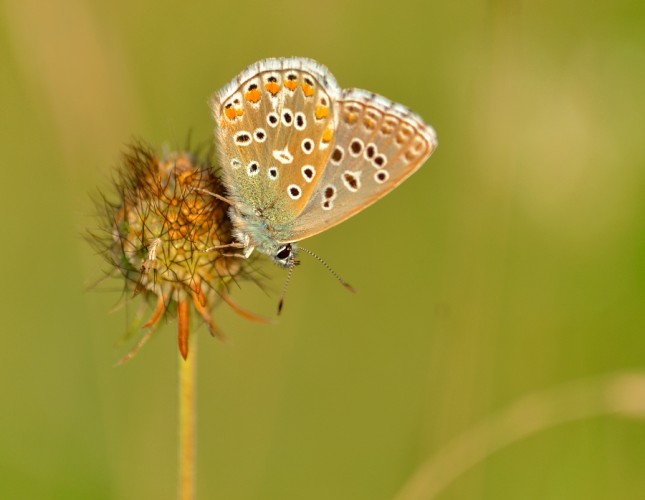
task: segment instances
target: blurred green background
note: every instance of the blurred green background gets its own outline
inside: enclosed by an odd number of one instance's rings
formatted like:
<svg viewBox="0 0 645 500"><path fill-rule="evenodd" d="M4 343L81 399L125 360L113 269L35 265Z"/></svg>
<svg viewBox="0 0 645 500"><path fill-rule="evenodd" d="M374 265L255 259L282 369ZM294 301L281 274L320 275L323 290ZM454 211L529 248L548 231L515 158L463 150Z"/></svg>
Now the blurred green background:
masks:
<svg viewBox="0 0 645 500"><path fill-rule="evenodd" d="M311 258L296 271L278 325L263 326L247 322L222 306L215 313L231 342L220 344L199 328L199 444L198 499L265 499L635 499L645 492L645 421L638 418L645 400L639 378L608 391L596 378L645 371L645 11L641 1L585 2L398 1L394 2L167 2L3 0L0 4L0 80L3 212L0 383L0 499L173 499L176 491L176 324L168 323L131 364L112 367L127 350L114 348L138 306L134 302L112 312L121 297L118 279L88 290L106 267L81 236L96 220L89 194L105 188L125 146L135 135L156 146L180 147L191 130L194 143L211 140L213 125L206 99L251 62L270 56L310 56L327 65L342 86L367 88L410 106L436 128L441 146L425 167L381 203L307 243L360 291L351 296ZM273 291L267 296L251 283L234 293L236 301L252 311L273 316L285 273L265 262ZM440 491L403 494L403 489L428 460L435 460L435 474L424 477ZM529 401L510 417L503 412L520 401ZM481 421L493 422L493 437L480 430ZM561 384L573 384L570 394L557 396Z"/></svg>

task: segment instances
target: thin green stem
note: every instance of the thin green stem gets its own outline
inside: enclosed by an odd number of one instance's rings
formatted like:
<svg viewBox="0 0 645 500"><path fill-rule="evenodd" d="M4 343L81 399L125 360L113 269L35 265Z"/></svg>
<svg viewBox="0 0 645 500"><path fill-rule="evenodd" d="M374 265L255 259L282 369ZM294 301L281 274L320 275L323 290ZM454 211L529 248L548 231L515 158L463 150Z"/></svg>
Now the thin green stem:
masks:
<svg viewBox="0 0 645 500"><path fill-rule="evenodd" d="M189 355L184 359L180 354L179 361L179 463L178 496L179 500L195 500L196 456L196 377L197 348L196 335L191 340Z"/></svg>

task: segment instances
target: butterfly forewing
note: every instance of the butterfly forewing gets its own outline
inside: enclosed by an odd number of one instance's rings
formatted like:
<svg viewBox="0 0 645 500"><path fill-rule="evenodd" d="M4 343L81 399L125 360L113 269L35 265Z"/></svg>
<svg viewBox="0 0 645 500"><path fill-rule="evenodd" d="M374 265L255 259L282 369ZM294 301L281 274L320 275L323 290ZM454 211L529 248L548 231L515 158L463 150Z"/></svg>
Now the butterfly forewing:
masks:
<svg viewBox="0 0 645 500"><path fill-rule="evenodd" d="M297 241L318 233L345 220L373 203L391 191L419 168L438 146L434 130L408 109L383 97L357 89L350 89L342 92L336 103L337 125L335 139L329 159L323 170L323 174L307 205L292 229L293 241Z"/></svg>
<svg viewBox="0 0 645 500"><path fill-rule="evenodd" d="M238 209L260 213L268 224L290 224L303 210L312 196L331 154L335 137L335 101L340 93L335 82L325 68L311 60L301 59L269 59L250 67L214 97L212 104L218 125L217 136L225 183Z"/></svg>

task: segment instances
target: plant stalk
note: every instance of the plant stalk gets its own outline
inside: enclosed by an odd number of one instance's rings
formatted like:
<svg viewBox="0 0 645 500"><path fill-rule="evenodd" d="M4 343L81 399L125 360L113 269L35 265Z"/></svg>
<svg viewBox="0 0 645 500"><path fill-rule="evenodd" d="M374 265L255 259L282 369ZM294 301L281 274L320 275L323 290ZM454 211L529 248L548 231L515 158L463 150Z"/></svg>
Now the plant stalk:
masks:
<svg viewBox="0 0 645 500"><path fill-rule="evenodd" d="M196 375L197 347L196 336L192 336L189 355L185 359L180 355L178 360L179 364L179 388L178 392L179 400L179 455L178 459L179 463L178 496L179 500L195 500L196 480Z"/></svg>

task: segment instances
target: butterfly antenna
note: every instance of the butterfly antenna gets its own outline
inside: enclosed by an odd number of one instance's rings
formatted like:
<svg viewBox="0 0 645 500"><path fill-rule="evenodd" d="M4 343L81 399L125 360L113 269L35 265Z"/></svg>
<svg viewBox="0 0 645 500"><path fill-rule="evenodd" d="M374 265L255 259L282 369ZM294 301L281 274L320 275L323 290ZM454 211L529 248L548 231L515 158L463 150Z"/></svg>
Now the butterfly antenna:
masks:
<svg viewBox="0 0 645 500"><path fill-rule="evenodd" d="M313 252L309 250L299 246L299 250L301 250L315 258L317 260L347 289L353 293L356 293L356 289L354 288L348 283L344 280L335 272L333 268L326 263L323 259Z"/></svg>
<svg viewBox="0 0 645 500"><path fill-rule="evenodd" d="M277 314L280 315L282 310L287 289L290 282L294 267L299 262L292 258L289 262L288 269L288 273L280 298L278 305L278 309Z"/></svg>

